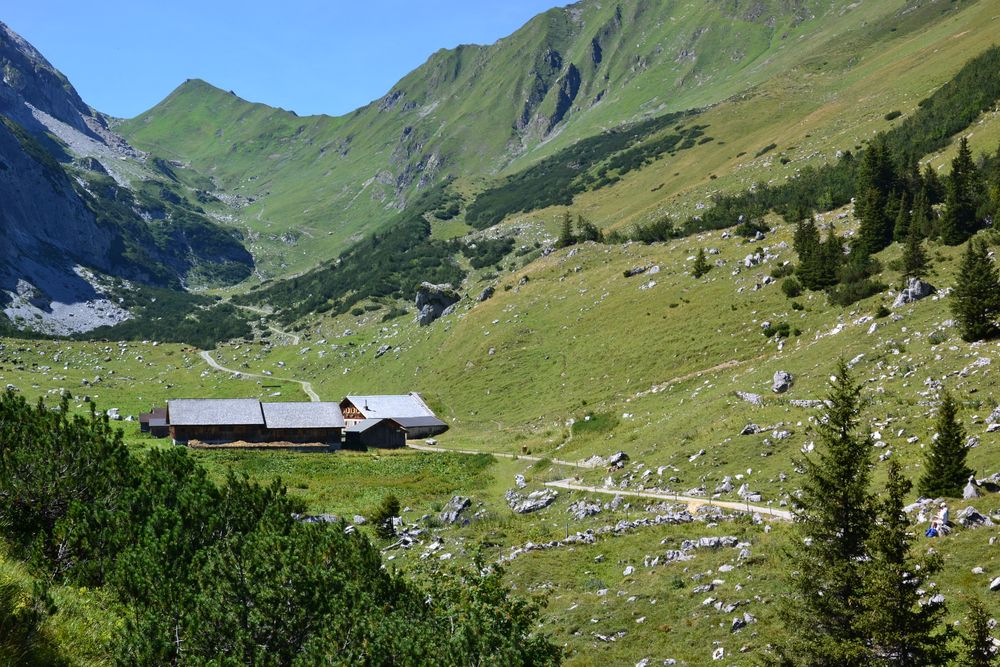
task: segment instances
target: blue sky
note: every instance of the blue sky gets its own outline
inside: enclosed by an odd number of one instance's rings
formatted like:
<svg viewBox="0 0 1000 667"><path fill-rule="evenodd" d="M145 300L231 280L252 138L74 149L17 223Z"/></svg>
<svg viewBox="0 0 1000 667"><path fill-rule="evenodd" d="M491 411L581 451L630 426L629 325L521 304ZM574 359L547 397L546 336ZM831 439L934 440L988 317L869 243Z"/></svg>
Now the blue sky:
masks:
<svg viewBox="0 0 1000 667"><path fill-rule="evenodd" d="M97 3L68 0L7 0L0 5L0 20L34 44L54 66L66 74L87 103L104 113L129 118L153 106L187 78L200 78L249 100L294 110L300 114L344 114L386 93L396 81L426 60L434 51L464 43L490 43L514 31L537 13L567 3L547 0L281 0L266 2L258 0L103 0Z"/></svg>

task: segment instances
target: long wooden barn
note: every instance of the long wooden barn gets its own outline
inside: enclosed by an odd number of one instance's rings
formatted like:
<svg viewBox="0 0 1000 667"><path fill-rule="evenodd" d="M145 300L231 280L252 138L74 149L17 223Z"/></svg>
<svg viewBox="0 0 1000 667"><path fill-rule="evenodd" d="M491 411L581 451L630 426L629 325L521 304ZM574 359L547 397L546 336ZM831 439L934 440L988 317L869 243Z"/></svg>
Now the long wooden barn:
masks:
<svg viewBox="0 0 1000 667"><path fill-rule="evenodd" d="M305 402L263 403L256 399L177 399L168 401L167 416L170 436L176 443L187 443L193 440L208 444L219 444L241 441L251 443L278 442L340 445L345 424L339 405L332 402Z"/></svg>

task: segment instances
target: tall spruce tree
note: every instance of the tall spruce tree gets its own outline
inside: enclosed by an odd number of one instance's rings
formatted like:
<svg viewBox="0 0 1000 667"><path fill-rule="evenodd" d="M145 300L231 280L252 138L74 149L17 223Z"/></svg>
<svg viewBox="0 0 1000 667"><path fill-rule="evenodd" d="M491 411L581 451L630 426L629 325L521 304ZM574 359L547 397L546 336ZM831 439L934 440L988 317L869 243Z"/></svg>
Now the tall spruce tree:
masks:
<svg viewBox="0 0 1000 667"><path fill-rule="evenodd" d="M572 219L570 214L567 210L564 215L559 235L556 242L556 248L564 248L574 245L577 241L572 228Z"/></svg>
<svg viewBox="0 0 1000 667"><path fill-rule="evenodd" d="M869 560L864 565L862 583L864 610L859 619L859 627L866 634L869 653L867 664L874 665L920 667L934 667L945 664L955 656L949 647L942 621L947 607L943 604L931 604L921 598L929 579L941 570L942 562L939 555L934 554L921 558L911 556L912 540L909 521L904 509L905 499L913 484L903 476L900 464L894 459L889 462L885 491L877 502L877 519L868 541Z"/></svg>
<svg viewBox="0 0 1000 667"><path fill-rule="evenodd" d="M873 140L865 152L858 174L856 188L858 195L856 202L855 212L860 221L858 235L858 244L869 254L873 254L885 248L891 243L893 236L894 217L890 217L890 196L895 186L895 173L891 158L884 138L880 136Z"/></svg>
<svg viewBox="0 0 1000 667"><path fill-rule="evenodd" d="M940 221L942 241L949 245L957 245L968 239L978 228L976 196L977 196L978 178L977 170L973 162L967 139L963 137L960 142L958 154L952 161L952 170L947 181L944 213Z"/></svg>
<svg viewBox="0 0 1000 667"><path fill-rule="evenodd" d="M836 233L832 224L828 230L826 238L821 242L816 242L810 237L807 241L806 252L800 255L800 261L797 271L800 281L809 290L821 290L836 284L838 271L844 260L843 243Z"/></svg>
<svg viewBox="0 0 1000 667"><path fill-rule="evenodd" d="M961 497L963 488L968 478L973 472L966 464L967 454L965 429L957 420L958 406L952 395L946 390L943 394L936 423L937 437L925 451L923 472L919 481L918 490L921 495L928 498L949 497Z"/></svg>
<svg viewBox="0 0 1000 667"><path fill-rule="evenodd" d="M905 278L914 278L919 279L925 276L929 268L930 262L926 252L923 247L923 239L914 225L909 231L906 238L902 259L903 265L903 273Z"/></svg>
<svg viewBox="0 0 1000 667"><path fill-rule="evenodd" d="M799 256L801 261L804 257L818 248L821 240L819 232L811 217L802 218L797 221L793 239L793 248Z"/></svg>
<svg viewBox="0 0 1000 667"><path fill-rule="evenodd" d="M977 597L970 597L969 602L969 611L966 617L965 629L962 635L963 654L960 664L964 667L993 667L1000 664L1000 654L994 645L990 624L990 616L981 599Z"/></svg>
<svg viewBox="0 0 1000 667"><path fill-rule="evenodd" d="M997 333L997 317L1000 312L1000 276L990 258L985 243L974 239L966 248L951 299L951 310L958 322L963 339L971 342L988 338Z"/></svg>
<svg viewBox="0 0 1000 667"><path fill-rule="evenodd" d="M710 271L712 267L708 262L703 248L700 248L695 259L691 272L693 277L697 279L702 277Z"/></svg>
<svg viewBox="0 0 1000 667"><path fill-rule="evenodd" d="M815 454L802 462L805 469L802 492L795 502L797 538L790 554L789 583L793 593L785 599L780 614L793 635L788 644L777 649L778 663L811 666L840 665L846 667L865 665L867 656L866 636L857 622L865 608L860 581L870 535L873 500L869 487L872 465L871 437L859 431L861 386L852 379L847 363L841 360L831 381L827 414L816 427L819 442Z"/></svg>

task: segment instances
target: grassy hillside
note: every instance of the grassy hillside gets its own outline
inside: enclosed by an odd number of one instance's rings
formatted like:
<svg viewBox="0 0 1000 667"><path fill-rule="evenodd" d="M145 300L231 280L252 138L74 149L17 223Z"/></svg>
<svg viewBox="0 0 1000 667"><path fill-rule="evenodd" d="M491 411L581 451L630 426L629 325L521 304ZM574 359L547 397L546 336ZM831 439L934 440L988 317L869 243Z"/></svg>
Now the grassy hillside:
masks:
<svg viewBox="0 0 1000 667"><path fill-rule="evenodd" d="M474 196L497 172L512 173L578 140L626 122L717 103L767 81L778 81L804 62L823 57L848 34L859 35L852 48L868 48L938 21L951 6L933 2L850 3L814 0L809 2L657 3L636 0L615 4L586 1L537 16L516 33L489 46L465 46L437 53L379 100L344 117L297 117L294 113L247 102L200 81L188 81L157 106L119 128L135 145L190 163L247 205L237 215L267 276L295 272L330 257L388 221L419 190L451 176L461 178L455 189ZM845 60L836 67L842 77L853 68L854 60Z"/></svg>

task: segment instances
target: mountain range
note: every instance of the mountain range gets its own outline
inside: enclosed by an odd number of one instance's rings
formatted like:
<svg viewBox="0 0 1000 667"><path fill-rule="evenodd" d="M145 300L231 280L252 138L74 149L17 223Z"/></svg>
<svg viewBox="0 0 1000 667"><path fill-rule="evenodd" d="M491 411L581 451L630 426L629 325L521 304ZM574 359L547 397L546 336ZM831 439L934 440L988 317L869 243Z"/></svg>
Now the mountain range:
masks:
<svg viewBox="0 0 1000 667"><path fill-rule="evenodd" d="M833 159L834 148L849 149L891 109L864 108L888 69L906 81L915 65L914 43L941 29L969 4L925 0L852 3L833 0L714 0L702 3L586 0L539 15L513 34L487 46L470 45L437 52L379 99L342 117L308 116L247 101L198 79L186 81L154 108L131 120L111 119L86 105L63 75L6 26L0 33L3 170L0 230L11 246L0 276L6 314L18 327L57 334L84 331L139 315L120 292L122 283L185 291L239 284L238 292L265 280L319 270L375 233L422 218L430 225L413 240L460 238L505 221L539 223L550 231L568 205L607 231L698 210L707 197L748 187L765 171L771 180L792 176L804 166ZM945 81L954 61L944 53L920 76ZM847 114L855 131L848 138L836 116L853 95L867 95ZM788 133L792 121L808 130L789 143L770 141ZM436 212L425 208L432 191Z"/></svg>

